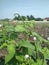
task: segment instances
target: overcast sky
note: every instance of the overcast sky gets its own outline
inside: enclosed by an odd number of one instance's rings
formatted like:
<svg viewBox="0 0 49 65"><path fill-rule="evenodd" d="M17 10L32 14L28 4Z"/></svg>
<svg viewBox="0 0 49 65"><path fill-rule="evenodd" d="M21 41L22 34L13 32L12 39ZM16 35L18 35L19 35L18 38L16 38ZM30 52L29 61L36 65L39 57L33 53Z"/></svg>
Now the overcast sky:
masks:
<svg viewBox="0 0 49 65"><path fill-rule="evenodd" d="M43 17L41 18L49 17L49 0L0 0L0 19L7 18L13 18L14 14L15 13L19 13L21 15L31 15L31 14L35 17Z"/></svg>

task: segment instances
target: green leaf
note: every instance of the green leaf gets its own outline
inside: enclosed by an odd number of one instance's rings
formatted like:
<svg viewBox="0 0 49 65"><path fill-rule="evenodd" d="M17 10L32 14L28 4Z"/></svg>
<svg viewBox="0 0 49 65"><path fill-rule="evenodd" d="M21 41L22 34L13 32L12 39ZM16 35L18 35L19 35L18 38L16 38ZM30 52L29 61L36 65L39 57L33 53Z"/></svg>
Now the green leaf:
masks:
<svg viewBox="0 0 49 65"><path fill-rule="evenodd" d="M24 63L22 63L22 65L27 65Z"/></svg>
<svg viewBox="0 0 49 65"><path fill-rule="evenodd" d="M41 51L42 49L41 45L39 41L35 42L38 44L36 44L37 48L37 51Z"/></svg>
<svg viewBox="0 0 49 65"><path fill-rule="evenodd" d="M46 59L43 63L43 65L47 65Z"/></svg>
<svg viewBox="0 0 49 65"><path fill-rule="evenodd" d="M0 47L0 49L1 49L8 46L7 43L3 43Z"/></svg>
<svg viewBox="0 0 49 65"><path fill-rule="evenodd" d="M19 44L20 47L24 47L29 48L33 50L35 49L33 45L27 40L20 40L18 44Z"/></svg>
<svg viewBox="0 0 49 65"><path fill-rule="evenodd" d="M15 28L16 33L17 32L21 32L25 31L25 27L24 29L23 25L17 25Z"/></svg>
<svg viewBox="0 0 49 65"><path fill-rule="evenodd" d="M32 55L33 50L29 48L28 49L28 54L31 55Z"/></svg>
<svg viewBox="0 0 49 65"><path fill-rule="evenodd" d="M40 59L36 59L38 60L31 65L43 65L43 61Z"/></svg>
<svg viewBox="0 0 49 65"><path fill-rule="evenodd" d="M9 62L14 56L15 52L15 45L14 44L10 44L10 46L9 44L7 48L8 52L8 53L5 57L5 64Z"/></svg>
<svg viewBox="0 0 49 65"><path fill-rule="evenodd" d="M30 21L29 24L30 27L33 27L35 23L34 21Z"/></svg>
<svg viewBox="0 0 49 65"><path fill-rule="evenodd" d="M42 52L43 54L45 59L49 59L49 50L46 46L43 50L42 48Z"/></svg>
<svg viewBox="0 0 49 65"><path fill-rule="evenodd" d="M24 56L19 54L19 55L14 56L16 57L16 58L19 62L23 62L24 60Z"/></svg>
<svg viewBox="0 0 49 65"><path fill-rule="evenodd" d="M40 59L37 59L37 65L42 65L43 63L44 62Z"/></svg>
<svg viewBox="0 0 49 65"><path fill-rule="evenodd" d="M12 26L7 25L6 27L5 25L5 30L8 32L10 32L14 31L14 27Z"/></svg>

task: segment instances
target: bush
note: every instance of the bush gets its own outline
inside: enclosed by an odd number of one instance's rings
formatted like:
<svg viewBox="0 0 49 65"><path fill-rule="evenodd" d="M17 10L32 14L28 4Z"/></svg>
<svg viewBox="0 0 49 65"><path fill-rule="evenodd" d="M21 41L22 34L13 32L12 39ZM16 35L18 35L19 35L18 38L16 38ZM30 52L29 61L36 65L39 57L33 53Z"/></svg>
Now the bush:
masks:
<svg viewBox="0 0 49 65"><path fill-rule="evenodd" d="M46 43L48 43L48 41L44 39L39 35L35 32L32 31L34 30L32 30L34 26L34 22L30 21L31 22L26 23L28 22L17 23L16 26L12 26L8 24L8 27L7 25L3 27L1 32L0 33L1 33L0 36L2 37L1 41L2 39L0 49L2 49L6 48L8 52L7 56L6 54L4 59L4 62L5 60L4 65L47 65L47 63L46 59L48 59L49 61L49 49L46 47L43 48L41 45L43 42ZM19 35L17 34L22 33L20 36L24 35L26 37L19 37ZM34 37L32 39L32 41L29 40L29 38L30 36Z"/></svg>

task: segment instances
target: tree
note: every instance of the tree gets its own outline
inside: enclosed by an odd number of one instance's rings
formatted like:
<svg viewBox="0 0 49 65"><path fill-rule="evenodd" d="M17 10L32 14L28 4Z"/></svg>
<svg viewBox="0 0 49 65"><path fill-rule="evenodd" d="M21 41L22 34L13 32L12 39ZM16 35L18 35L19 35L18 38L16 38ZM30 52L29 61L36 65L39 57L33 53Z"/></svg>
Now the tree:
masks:
<svg viewBox="0 0 49 65"><path fill-rule="evenodd" d="M9 19L7 18L1 20L5 21L9 21Z"/></svg>
<svg viewBox="0 0 49 65"><path fill-rule="evenodd" d="M34 16L30 15L30 20L34 20L35 19Z"/></svg>
<svg viewBox="0 0 49 65"><path fill-rule="evenodd" d="M43 19L41 18L37 18L34 20L39 21L43 21Z"/></svg>
<svg viewBox="0 0 49 65"><path fill-rule="evenodd" d="M14 16L14 20L21 20L21 16L17 13L15 13Z"/></svg>
<svg viewBox="0 0 49 65"><path fill-rule="evenodd" d="M28 15L26 16L27 20L30 20L30 17Z"/></svg>
<svg viewBox="0 0 49 65"><path fill-rule="evenodd" d="M25 21L24 20L27 18L25 16L21 16L21 20Z"/></svg>

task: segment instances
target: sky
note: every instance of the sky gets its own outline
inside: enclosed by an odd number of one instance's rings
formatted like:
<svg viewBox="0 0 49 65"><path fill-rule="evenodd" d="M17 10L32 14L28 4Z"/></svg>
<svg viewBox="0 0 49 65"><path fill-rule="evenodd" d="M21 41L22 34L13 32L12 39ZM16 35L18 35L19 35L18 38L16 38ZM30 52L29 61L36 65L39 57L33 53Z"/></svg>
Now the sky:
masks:
<svg viewBox="0 0 49 65"><path fill-rule="evenodd" d="M0 19L9 18L13 18L14 17L14 13L19 13L21 15L26 15L24 16L29 15L33 15L35 17L41 17L42 18L49 17L49 0L0 0Z"/></svg>

